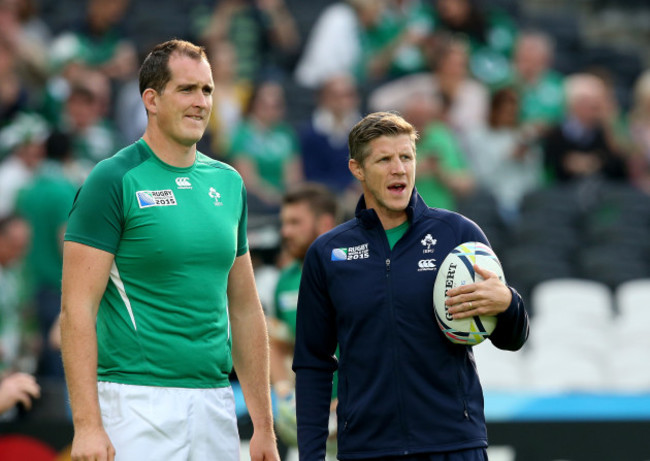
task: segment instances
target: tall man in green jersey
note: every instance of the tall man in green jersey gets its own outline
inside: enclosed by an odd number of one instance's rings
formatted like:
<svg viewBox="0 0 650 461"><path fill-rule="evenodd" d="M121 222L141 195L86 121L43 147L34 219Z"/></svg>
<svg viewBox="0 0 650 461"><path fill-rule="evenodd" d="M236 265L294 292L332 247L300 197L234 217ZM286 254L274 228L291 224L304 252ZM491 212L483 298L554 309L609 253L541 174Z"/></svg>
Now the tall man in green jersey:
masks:
<svg viewBox="0 0 650 461"><path fill-rule="evenodd" d="M239 445L232 392L227 376L235 366L255 429L250 444L252 460L278 460L270 402L267 330L254 282L246 234L247 213L246 193L241 177L233 168L200 154L195 147L207 127L212 101L213 83L211 69L203 49L188 42L173 40L155 46L140 68L140 89L149 120L143 138L97 165L80 190L71 211L64 246L61 328L64 365L69 388L75 431L72 449L72 460L239 460Z"/></svg>
<svg viewBox="0 0 650 461"><path fill-rule="evenodd" d="M275 393L279 397L278 412L276 424L279 437L288 445L297 445L294 390L295 384L295 375L291 369L296 329L296 317L298 297L303 261L309 247L318 236L334 228L337 224L338 208L336 196L325 186L318 183L309 182L298 185L284 195L280 214L281 220L281 233L285 250L294 260L281 271L274 294L274 315L268 317L271 343L271 380ZM332 406L336 404L334 399Z"/></svg>

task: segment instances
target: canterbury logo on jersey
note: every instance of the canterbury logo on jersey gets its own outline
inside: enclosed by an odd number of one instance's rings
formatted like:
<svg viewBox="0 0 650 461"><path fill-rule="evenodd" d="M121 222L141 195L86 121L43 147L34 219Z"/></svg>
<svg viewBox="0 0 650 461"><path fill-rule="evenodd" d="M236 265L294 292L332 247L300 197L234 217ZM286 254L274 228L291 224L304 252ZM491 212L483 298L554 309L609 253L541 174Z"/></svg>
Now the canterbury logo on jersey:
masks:
<svg viewBox="0 0 650 461"><path fill-rule="evenodd" d="M419 261L418 262L418 271L426 271L435 270L436 268L435 259L424 259Z"/></svg>
<svg viewBox="0 0 650 461"><path fill-rule="evenodd" d="M166 190L144 191L137 191L136 194L137 201L140 208L146 208L156 206L173 206L177 205L176 199L172 190L168 189Z"/></svg>
<svg viewBox="0 0 650 461"><path fill-rule="evenodd" d="M190 182L188 177L176 177L175 181L179 189L192 189L192 186Z"/></svg>

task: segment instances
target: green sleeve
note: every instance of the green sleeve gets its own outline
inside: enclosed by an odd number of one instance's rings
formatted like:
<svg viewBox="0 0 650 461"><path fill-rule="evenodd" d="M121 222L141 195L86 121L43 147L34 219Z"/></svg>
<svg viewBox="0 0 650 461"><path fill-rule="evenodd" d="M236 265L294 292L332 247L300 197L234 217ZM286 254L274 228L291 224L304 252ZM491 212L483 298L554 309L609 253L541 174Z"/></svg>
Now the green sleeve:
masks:
<svg viewBox="0 0 650 461"><path fill-rule="evenodd" d="M52 207L51 214L55 223L59 226L63 225L67 222L70 211L76 195L76 188L71 184L60 184L54 193L55 197L50 197L50 204Z"/></svg>
<svg viewBox="0 0 650 461"><path fill-rule="evenodd" d="M291 159L299 156L300 151L300 147L297 134L293 127L287 123L283 123L280 127L284 135L285 135L289 142L290 155L286 158Z"/></svg>
<svg viewBox="0 0 650 461"><path fill-rule="evenodd" d="M69 218L65 236L65 241L73 241L94 247L116 255L124 221L123 216L122 173L117 174L110 161L103 161L96 166L88 177L76 196Z"/></svg>
<svg viewBox="0 0 650 461"><path fill-rule="evenodd" d="M437 157L445 169L451 171L462 171L467 169L467 164L463 153L457 140L452 132L442 125L433 125L426 129L422 140L418 148L418 154L424 158L431 157Z"/></svg>
<svg viewBox="0 0 650 461"><path fill-rule="evenodd" d="M245 126L245 122L242 122L235 130L232 139L229 151L228 158L231 159L240 158L238 157L246 156L247 148L247 139L249 136L247 135L248 131Z"/></svg>
<svg viewBox="0 0 650 461"><path fill-rule="evenodd" d="M239 221L238 233L237 238L237 251L236 255L240 256L248 252L247 229L247 193L244 185L242 181L242 191L241 195L242 205L242 210L241 215Z"/></svg>

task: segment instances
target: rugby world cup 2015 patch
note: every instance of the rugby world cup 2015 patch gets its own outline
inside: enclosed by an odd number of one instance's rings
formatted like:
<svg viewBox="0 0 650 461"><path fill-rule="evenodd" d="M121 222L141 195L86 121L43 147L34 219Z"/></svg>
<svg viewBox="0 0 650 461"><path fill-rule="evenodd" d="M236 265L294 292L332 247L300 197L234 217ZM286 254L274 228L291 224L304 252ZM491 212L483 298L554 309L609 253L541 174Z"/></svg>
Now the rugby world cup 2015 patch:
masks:
<svg viewBox="0 0 650 461"><path fill-rule="evenodd" d="M137 201L140 208L145 208L157 206L174 206L178 204L172 190L167 189L165 190L159 190L137 191L136 194Z"/></svg>
<svg viewBox="0 0 650 461"><path fill-rule="evenodd" d="M345 261L365 259L369 258L369 249L368 242L360 245L344 248L334 248L331 253L331 261Z"/></svg>

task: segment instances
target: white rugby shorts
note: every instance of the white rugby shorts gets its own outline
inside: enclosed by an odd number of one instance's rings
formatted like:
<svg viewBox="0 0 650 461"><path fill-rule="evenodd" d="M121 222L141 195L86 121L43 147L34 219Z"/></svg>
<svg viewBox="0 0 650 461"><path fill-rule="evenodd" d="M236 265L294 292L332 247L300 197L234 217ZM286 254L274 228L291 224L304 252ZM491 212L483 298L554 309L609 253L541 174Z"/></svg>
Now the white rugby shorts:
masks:
<svg viewBox="0 0 650 461"><path fill-rule="evenodd" d="M130 385L107 382L98 382L98 392L102 418L105 429L116 451L115 461L162 461L240 461L240 446L232 387L201 389L193 389Z"/></svg>

